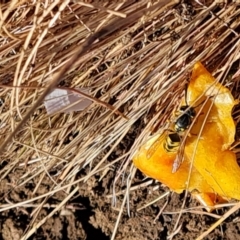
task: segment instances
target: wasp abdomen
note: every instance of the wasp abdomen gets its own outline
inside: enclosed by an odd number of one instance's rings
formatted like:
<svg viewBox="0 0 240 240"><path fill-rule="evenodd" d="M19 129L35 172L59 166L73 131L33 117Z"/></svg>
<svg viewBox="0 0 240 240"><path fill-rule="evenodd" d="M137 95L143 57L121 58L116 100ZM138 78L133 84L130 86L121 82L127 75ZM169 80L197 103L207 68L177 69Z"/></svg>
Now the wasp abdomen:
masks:
<svg viewBox="0 0 240 240"><path fill-rule="evenodd" d="M171 152L177 152L180 145L180 141L181 141L180 137L178 133L172 133L168 135L164 143L164 147L166 151Z"/></svg>

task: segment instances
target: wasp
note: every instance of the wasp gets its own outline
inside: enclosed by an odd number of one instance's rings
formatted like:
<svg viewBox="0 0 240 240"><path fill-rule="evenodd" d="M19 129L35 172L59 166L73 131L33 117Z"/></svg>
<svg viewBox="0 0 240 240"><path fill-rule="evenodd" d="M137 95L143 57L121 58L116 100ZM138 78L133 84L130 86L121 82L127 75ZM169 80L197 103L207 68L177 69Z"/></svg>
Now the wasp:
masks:
<svg viewBox="0 0 240 240"><path fill-rule="evenodd" d="M180 107L178 116L174 122L173 127L173 129L167 130L166 131L170 132L167 134L162 134L151 146L148 150L147 154L147 158L150 158L152 155L157 149L160 144L163 144L164 149L168 152L176 152L176 158L173 164L172 173L176 172L180 166L180 165L184 158L184 149L186 138L187 137L183 137L184 132L191 126L193 120L196 115L196 112L195 107L190 106L187 102L187 89L185 89L185 105L184 105ZM163 137L165 138L163 142Z"/></svg>

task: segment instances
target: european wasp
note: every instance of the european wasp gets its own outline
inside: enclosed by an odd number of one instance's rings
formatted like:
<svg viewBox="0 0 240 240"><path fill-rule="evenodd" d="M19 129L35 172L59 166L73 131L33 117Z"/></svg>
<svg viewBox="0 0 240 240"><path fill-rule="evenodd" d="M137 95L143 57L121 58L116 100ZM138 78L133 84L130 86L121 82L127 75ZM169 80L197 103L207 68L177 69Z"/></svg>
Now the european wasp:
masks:
<svg viewBox="0 0 240 240"><path fill-rule="evenodd" d="M179 109L179 116L175 121L173 125L173 128L168 130L168 134L162 134L152 145L148 150L147 157L150 158L158 148L159 144L163 144L164 149L168 152L176 152L176 158L173 165L172 171L173 173L177 171L181 163L184 159L184 149L185 145L186 137L183 137L184 132L191 126L193 120L196 115L195 107L191 107L187 102L187 88L185 91L185 101L186 105L181 106ZM163 139L161 138L166 138L162 141Z"/></svg>

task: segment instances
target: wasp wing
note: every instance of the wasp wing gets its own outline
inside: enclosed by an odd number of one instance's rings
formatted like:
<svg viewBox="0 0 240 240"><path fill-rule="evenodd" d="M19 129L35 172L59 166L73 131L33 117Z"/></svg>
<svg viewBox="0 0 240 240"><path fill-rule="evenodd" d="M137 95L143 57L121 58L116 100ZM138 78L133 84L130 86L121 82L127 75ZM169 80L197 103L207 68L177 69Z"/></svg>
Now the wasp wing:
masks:
<svg viewBox="0 0 240 240"><path fill-rule="evenodd" d="M152 144L147 151L147 159L150 159L153 155L158 149L159 148L161 147L164 141L167 136L167 130L164 130L160 135Z"/></svg>
<svg viewBox="0 0 240 240"><path fill-rule="evenodd" d="M181 143L178 149L177 156L176 154L176 159L174 161L172 169L172 173L174 173L178 170L181 165L181 164L184 160L185 147L186 141L186 137L185 135L182 139L181 137Z"/></svg>

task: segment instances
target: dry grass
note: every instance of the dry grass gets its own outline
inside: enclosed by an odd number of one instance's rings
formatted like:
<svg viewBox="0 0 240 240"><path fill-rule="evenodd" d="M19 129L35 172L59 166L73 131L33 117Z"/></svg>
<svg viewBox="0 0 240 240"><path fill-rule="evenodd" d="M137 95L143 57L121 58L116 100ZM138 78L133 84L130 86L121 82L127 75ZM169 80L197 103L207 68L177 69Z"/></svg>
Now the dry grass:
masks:
<svg viewBox="0 0 240 240"><path fill-rule="evenodd" d="M216 1L206 7L193 0L191 6L175 1L160 1L153 4L148 0L104 3L100 6L76 1L29 2L24 0L7 2L1 6L0 19L1 32L0 47L0 69L1 89L0 96L4 103L1 109L1 161L5 163L1 168L1 180L5 179L9 173L19 168L25 170L13 187L13 189L24 185L33 179L40 179L31 196L27 201L1 205L0 212L34 203L38 200L42 202L33 213L33 221L23 239L26 239L51 216L62 208L78 191L78 184L84 182L97 173L103 174L116 164L121 164L115 184L124 172L129 173L127 188L130 187L134 174L131 158L141 144L146 141L154 129L164 125L182 96L191 69L196 60L201 60L216 78L232 89L234 96L238 98L240 76L239 72L240 46L239 34L240 26L240 8L234 3L220 4ZM86 88L90 90L90 98L95 102L81 113L47 115L42 102L45 96L56 86ZM35 225L34 220L48 198L63 189L68 195L62 203L54 207L50 214ZM130 148L125 150L125 154L111 162L106 161L133 127L137 133L134 141ZM44 178L48 178L52 186L49 192L39 196L35 195ZM126 191L115 230L111 237L114 239L121 214L128 198L128 191ZM91 169L84 177L76 178L77 174L88 165ZM234 115L236 122L240 120L237 110ZM137 125L141 119L142 125ZM54 171L56 175L50 174Z"/></svg>

